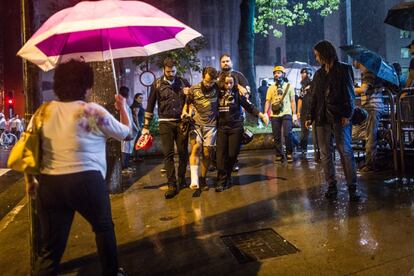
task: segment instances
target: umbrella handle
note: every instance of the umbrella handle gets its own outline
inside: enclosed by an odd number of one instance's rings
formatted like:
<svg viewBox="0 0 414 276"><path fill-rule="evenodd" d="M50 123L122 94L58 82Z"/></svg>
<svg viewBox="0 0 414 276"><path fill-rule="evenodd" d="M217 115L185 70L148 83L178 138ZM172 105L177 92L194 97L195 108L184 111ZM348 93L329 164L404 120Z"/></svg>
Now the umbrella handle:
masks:
<svg viewBox="0 0 414 276"><path fill-rule="evenodd" d="M112 69L114 80L114 81L116 92L117 95L119 92L116 76L116 74L114 62L112 51L111 45L110 43L110 39L108 39L108 42L110 54Z"/></svg>

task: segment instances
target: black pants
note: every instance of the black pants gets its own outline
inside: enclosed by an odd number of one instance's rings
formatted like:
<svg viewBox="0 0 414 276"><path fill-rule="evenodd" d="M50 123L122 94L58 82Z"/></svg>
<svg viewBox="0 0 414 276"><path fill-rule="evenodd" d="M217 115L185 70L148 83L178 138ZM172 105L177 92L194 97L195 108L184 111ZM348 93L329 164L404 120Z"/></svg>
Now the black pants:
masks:
<svg viewBox="0 0 414 276"><path fill-rule="evenodd" d="M300 141L299 145L301 150L305 152L307 151L308 142L309 136L309 129L305 126L306 122L306 120L305 119L301 119L300 122L301 130Z"/></svg>
<svg viewBox="0 0 414 276"><path fill-rule="evenodd" d="M99 171L86 171L84 172L61 175L41 175L39 180L38 199L38 211L40 222L40 229L42 236L41 251L35 267L35 275L57 275L60 261L65 249L75 211L79 212L91 225L94 232L97 249L100 260L103 275L116 275L118 268L117 248L113 222L111 214L111 209L108 189L103 177Z"/></svg>
<svg viewBox="0 0 414 276"><path fill-rule="evenodd" d="M243 131L243 127L234 128L219 126L218 128L216 144L217 166L218 173L217 180L217 185L226 186L229 180L230 180L233 167L237 160L238 155L240 151L241 146L241 142Z"/></svg>
<svg viewBox="0 0 414 276"><path fill-rule="evenodd" d="M292 130L292 116L290 115L284 115L281 117L271 117L272 131L274 139L276 152L276 156L283 156L282 135L282 128L283 130L284 140L286 148L286 152L287 154L291 154L293 153Z"/></svg>
<svg viewBox="0 0 414 276"><path fill-rule="evenodd" d="M164 163L166 171L167 176L167 180L169 184L176 184L176 179L174 161L174 142L176 143L179 159L178 174L178 178L183 179L185 178L186 169L188 160L188 136L183 135L179 128L179 122L163 122L163 121L159 123L159 130L162 144L162 148L164 157Z"/></svg>
<svg viewBox="0 0 414 276"><path fill-rule="evenodd" d="M122 169L127 169L129 166L129 161L130 155L129 153L121 152L121 161Z"/></svg>

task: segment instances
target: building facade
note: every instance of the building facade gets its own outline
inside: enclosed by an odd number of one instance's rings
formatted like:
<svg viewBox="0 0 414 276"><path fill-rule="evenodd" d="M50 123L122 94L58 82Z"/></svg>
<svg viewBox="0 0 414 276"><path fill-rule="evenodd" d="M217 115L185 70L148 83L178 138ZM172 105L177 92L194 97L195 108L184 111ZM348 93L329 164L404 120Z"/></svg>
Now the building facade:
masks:
<svg viewBox="0 0 414 276"><path fill-rule="evenodd" d="M311 14L312 21L302 26L286 27L282 26L278 28L284 35L280 38L276 38L271 35L264 37L258 33L255 37L255 64L261 68L257 73L257 80L261 77L272 77L271 72L267 72L262 68L270 68L276 64L284 64L291 61L301 61L316 65L312 49L313 44L322 39L331 40L337 48L341 60L349 60L338 47L347 44L348 31L347 22L352 22L352 40L354 44L360 44L382 55L390 63L399 62L406 74L411 56L409 50L405 47L414 37L414 32L403 31L383 23L388 9L401 0L381 0L371 1L348 0L341 2L339 10L326 17L322 17L316 13ZM240 15L240 0L143 0L155 6L202 33L208 46L199 52L199 59L202 66L211 66L219 68L219 58L225 52L232 56L234 67L237 71L238 63L238 48L239 26L242 19ZM24 108L24 94L22 90L22 60L15 55L21 46L20 23L20 1L11 1L9 6L0 5L0 80L0 111L5 111L4 100L6 94L12 93L15 101L15 109L17 113L23 114ZM52 14L59 10L76 4L80 0L33 0L35 30ZM124 59L119 65L120 84L126 84L135 92L148 92L147 88L142 86L139 80L142 70L128 59ZM41 81L39 85L44 101L52 98L52 73L41 73ZM187 75L193 84L199 82L201 77L199 72L191 72ZM347 18L345 3L349 3L351 7L351 18ZM162 73L156 66L149 67L158 76Z"/></svg>

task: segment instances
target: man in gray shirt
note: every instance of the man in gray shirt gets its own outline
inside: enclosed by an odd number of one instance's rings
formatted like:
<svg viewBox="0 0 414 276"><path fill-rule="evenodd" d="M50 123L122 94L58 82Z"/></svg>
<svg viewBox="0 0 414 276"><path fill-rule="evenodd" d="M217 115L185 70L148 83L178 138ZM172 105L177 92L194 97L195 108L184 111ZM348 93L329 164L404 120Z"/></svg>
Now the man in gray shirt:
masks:
<svg viewBox="0 0 414 276"><path fill-rule="evenodd" d="M189 158L191 174L191 180L190 189L197 189L201 188L207 191L208 187L205 179L210 161L211 150L215 143L217 131L218 101L218 89L216 85L218 74L216 69L212 67L207 67L203 69L202 77L203 78L201 82L191 87L189 92L187 104L190 104L189 114L185 114L184 110L183 114L190 115L195 111L194 120L195 122L189 134L191 149L190 158ZM199 180L198 174L200 159L202 156L201 165L201 176Z"/></svg>

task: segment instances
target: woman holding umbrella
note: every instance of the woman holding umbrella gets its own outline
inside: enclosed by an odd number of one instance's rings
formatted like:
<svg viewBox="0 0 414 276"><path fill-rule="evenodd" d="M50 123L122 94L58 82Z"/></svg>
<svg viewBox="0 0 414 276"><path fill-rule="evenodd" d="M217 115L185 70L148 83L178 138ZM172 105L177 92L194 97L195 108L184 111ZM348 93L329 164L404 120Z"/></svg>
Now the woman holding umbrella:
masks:
<svg viewBox="0 0 414 276"><path fill-rule="evenodd" d="M105 182L106 170L105 145L106 139L110 137L121 141L131 136L130 124L127 113L125 99L119 95L115 95L115 105L120 114L120 123L110 113L98 104L85 102L92 91L94 75L91 67L83 62L72 60L57 66L54 77L54 92L58 99L41 107L44 111L41 117L42 126L40 130L41 142L41 173L38 179L38 184L33 175L25 175L27 191L30 196L35 197L38 201L38 212L42 237L41 250L35 266L35 275L57 275L60 261L65 249L75 211L79 212L90 224L94 232L103 275L115 275L119 272L116 241L109 197L109 192Z"/></svg>

